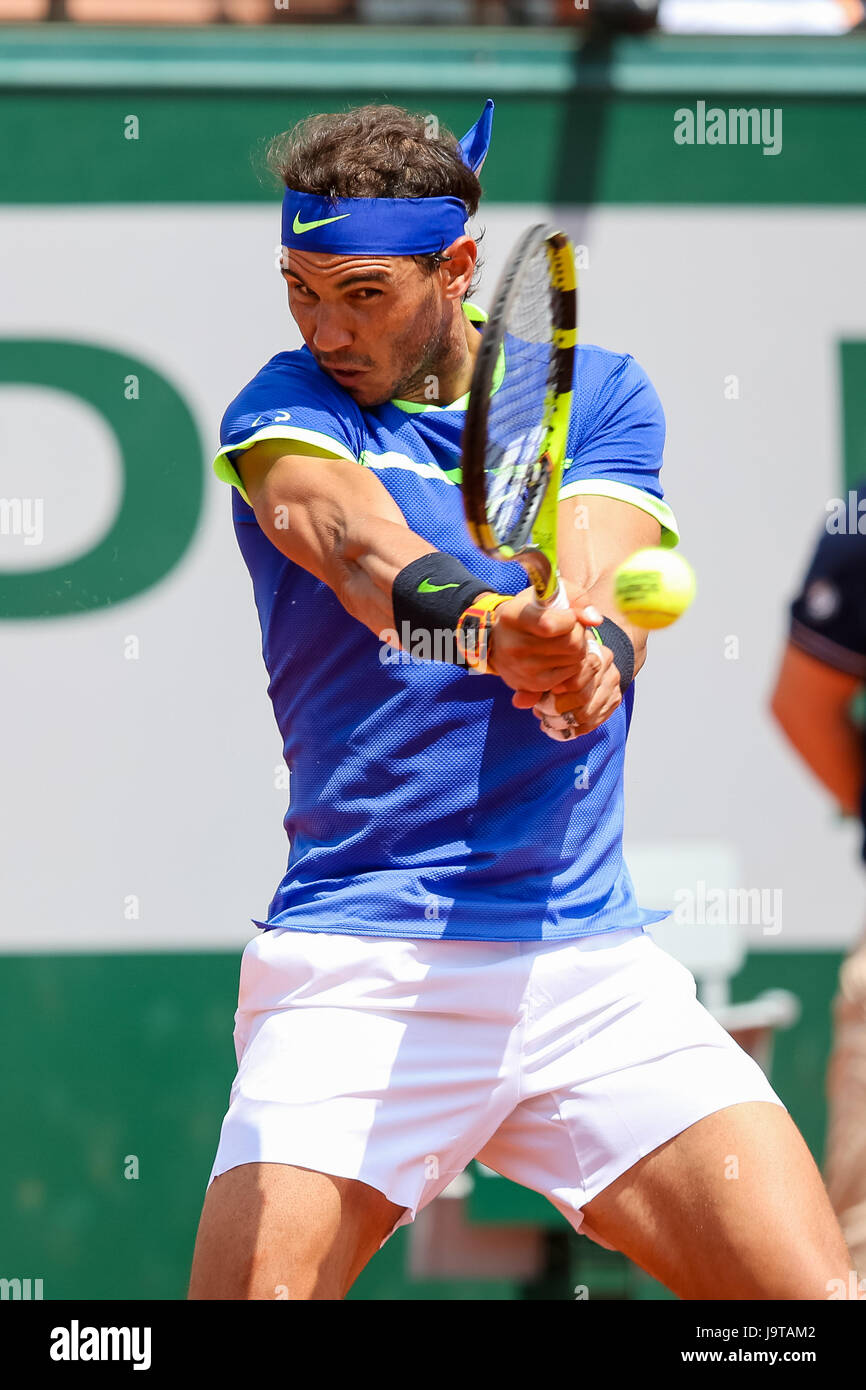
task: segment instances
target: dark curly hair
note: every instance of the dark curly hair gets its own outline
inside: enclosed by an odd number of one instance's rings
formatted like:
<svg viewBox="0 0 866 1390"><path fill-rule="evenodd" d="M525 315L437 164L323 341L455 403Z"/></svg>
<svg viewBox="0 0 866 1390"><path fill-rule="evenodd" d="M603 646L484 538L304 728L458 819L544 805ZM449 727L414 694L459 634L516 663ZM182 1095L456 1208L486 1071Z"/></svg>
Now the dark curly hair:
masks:
<svg viewBox="0 0 866 1390"><path fill-rule="evenodd" d="M271 140L266 157L268 169L288 188L334 200L347 197L377 198L456 196L464 202L471 217L477 212L482 190L477 175L463 162L456 138L431 115L423 116L394 105L365 105L340 113L313 114ZM446 257L436 253L411 257L429 275ZM480 259L467 295L477 287L481 266Z"/></svg>

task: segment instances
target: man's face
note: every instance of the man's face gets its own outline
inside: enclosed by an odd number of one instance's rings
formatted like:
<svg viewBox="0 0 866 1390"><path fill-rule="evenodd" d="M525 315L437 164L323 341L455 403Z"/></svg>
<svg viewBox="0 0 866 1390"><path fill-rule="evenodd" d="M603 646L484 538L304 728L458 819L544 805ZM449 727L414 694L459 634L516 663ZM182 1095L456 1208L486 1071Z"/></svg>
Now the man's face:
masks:
<svg viewBox="0 0 866 1390"><path fill-rule="evenodd" d="M428 275L409 257L330 255L293 250L283 252L283 274L288 286L289 307L308 348L322 368L363 407L373 407L392 399L426 399L432 399L425 377L437 375L449 342L455 299L446 297L439 274Z"/></svg>

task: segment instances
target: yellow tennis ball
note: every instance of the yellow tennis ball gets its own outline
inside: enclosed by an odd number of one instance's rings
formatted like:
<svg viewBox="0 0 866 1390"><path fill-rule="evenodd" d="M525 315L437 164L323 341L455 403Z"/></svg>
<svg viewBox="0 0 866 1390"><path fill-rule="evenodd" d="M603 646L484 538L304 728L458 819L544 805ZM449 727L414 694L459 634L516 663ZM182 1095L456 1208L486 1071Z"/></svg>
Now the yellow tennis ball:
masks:
<svg viewBox="0 0 866 1390"><path fill-rule="evenodd" d="M671 624L690 606L696 591L695 574L690 564L674 551L658 547L642 549L630 556L615 572L615 600L620 610L636 626L649 630L663 628Z"/></svg>

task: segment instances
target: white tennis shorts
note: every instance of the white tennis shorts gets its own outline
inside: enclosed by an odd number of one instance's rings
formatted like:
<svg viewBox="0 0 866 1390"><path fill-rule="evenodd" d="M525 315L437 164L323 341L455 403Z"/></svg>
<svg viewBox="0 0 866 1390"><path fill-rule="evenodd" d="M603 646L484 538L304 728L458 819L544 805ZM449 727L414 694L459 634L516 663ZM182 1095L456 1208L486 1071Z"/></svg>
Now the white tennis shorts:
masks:
<svg viewBox="0 0 866 1390"><path fill-rule="evenodd" d="M701 1118L744 1100L782 1103L761 1070L697 1001L694 977L640 927L563 941L499 942L360 936L280 929L263 932L244 948L234 1037L238 1066L210 1179L251 1161L290 1164L365 1182L405 1209L390 1233L409 1222L475 1158L499 1173L546 1196L576 1229L607 1246L583 1221L582 1207L641 1158Z"/></svg>

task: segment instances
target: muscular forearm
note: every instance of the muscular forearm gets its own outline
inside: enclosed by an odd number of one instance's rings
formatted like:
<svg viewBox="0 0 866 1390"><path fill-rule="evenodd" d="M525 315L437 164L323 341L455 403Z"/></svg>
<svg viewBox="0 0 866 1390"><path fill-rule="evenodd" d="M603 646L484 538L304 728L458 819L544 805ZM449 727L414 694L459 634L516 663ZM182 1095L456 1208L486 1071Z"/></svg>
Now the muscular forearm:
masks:
<svg viewBox="0 0 866 1390"><path fill-rule="evenodd" d="M282 553L330 586L345 609L378 636L397 631L393 602L394 582L400 572L420 557L436 553L436 546L409 529L401 511L374 474L352 462L324 456L282 455L285 444L280 442L261 449L257 445L238 465L246 491L261 529ZM523 688L545 689L580 670L585 654L584 638L571 613L538 613L528 589L501 606L503 629L499 642L503 679L515 690Z"/></svg>
<svg viewBox="0 0 866 1390"><path fill-rule="evenodd" d="M413 532L405 525L386 518L367 515L350 519L341 540L335 547L331 557L331 585L346 610L377 634L394 625L392 594L394 581L401 570L418 558L436 551L430 542Z"/></svg>
<svg viewBox="0 0 866 1390"><path fill-rule="evenodd" d="M328 584L347 611L376 634L393 627L392 589L395 576L410 562L436 549L429 541L410 530L399 508L374 475L347 461L320 457L281 456L275 459L265 456L242 462L245 485L261 529L281 552Z"/></svg>

